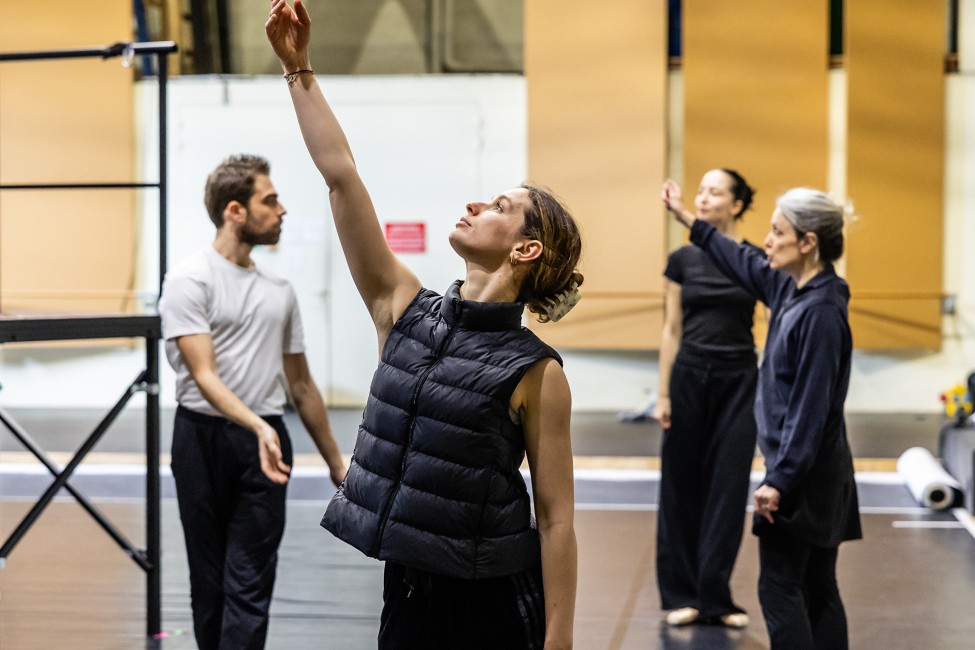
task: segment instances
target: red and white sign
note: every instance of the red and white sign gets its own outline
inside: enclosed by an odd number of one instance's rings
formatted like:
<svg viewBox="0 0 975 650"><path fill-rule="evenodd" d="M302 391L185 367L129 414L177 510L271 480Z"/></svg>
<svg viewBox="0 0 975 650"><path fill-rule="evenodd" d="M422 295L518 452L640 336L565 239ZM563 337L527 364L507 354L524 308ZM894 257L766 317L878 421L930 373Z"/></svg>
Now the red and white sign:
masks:
<svg viewBox="0 0 975 650"><path fill-rule="evenodd" d="M425 222L393 222L385 224L385 239L394 253L426 253L425 230Z"/></svg>

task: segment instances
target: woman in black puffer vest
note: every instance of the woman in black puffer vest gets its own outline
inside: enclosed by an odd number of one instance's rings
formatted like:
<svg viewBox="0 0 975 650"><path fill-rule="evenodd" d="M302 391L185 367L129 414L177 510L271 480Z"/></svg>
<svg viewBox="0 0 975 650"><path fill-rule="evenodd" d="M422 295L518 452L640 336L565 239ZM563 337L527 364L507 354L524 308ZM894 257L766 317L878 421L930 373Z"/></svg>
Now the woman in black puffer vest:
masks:
<svg viewBox="0 0 975 650"><path fill-rule="evenodd" d="M376 327L381 352L347 478L329 505L321 525L365 554L387 562L379 648L507 649L571 647L576 587L577 550L573 522L573 475L569 428L571 397L559 355L520 324L525 306L543 322L561 318L579 298L581 241L577 226L565 207L545 189L528 184L503 192L487 202L470 202L448 239L466 264L466 280L455 282L443 296L421 286L419 279L389 249L343 132L314 77L309 60L310 20L303 4L275 0L265 29L281 62L307 148L328 185L334 221L352 276ZM527 454L537 523L520 467Z"/></svg>

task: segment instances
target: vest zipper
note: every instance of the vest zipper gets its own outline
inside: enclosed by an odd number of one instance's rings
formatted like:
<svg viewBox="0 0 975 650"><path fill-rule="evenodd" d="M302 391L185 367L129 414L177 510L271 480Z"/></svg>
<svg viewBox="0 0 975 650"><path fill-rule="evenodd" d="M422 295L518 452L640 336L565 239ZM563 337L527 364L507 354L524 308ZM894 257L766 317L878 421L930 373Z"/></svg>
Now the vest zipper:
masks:
<svg viewBox="0 0 975 650"><path fill-rule="evenodd" d="M456 330L462 308L459 299L453 306L454 316L453 320L454 324L448 330L434 360L421 374L411 398L410 417L408 428L408 435L404 449L400 472L393 489L384 507L377 535L375 539L371 555L377 557L389 515L394 499L400 488L405 471L406 462L412 439L416 420L418 401L420 391L427 378L432 371L442 360L446 353L447 347Z"/></svg>

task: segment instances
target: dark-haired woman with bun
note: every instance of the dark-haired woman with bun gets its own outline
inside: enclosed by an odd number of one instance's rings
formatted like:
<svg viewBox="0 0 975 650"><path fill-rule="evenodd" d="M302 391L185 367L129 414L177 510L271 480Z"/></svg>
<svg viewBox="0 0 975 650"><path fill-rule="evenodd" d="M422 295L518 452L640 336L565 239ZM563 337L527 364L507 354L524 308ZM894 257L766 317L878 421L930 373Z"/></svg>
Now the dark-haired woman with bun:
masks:
<svg viewBox="0 0 975 650"><path fill-rule="evenodd" d="M664 324L661 342L658 399L654 414L664 429L657 534L657 578L662 608L670 611L665 620L673 626L710 622L738 628L748 625L748 615L733 600L729 583L744 529L750 470L755 449L756 427L753 413L757 368L752 328L756 299L727 278L700 248L687 244L668 257ZM737 224L751 204L754 191L739 173L730 169L713 169L703 175L695 198L696 216L729 238L735 239Z"/></svg>
<svg viewBox="0 0 975 650"><path fill-rule="evenodd" d="M765 459L766 475L754 495L754 532L759 538L760 561L759 596L773 650L843 650L848 647L847 621L836 580L836 564L839 544L862 536L851 452L846 435L843 411L850 378L852 339L848 319L849 287L835 272L832 264L843 254L844 210L821 191L795 187L779 197L762 253L737 243L683 209L679 187L668 180L663 189L663 201L678 221L690 228L691 238L725 274L770 307L770 323L759 377L755 411L759 444Z"/></svg>

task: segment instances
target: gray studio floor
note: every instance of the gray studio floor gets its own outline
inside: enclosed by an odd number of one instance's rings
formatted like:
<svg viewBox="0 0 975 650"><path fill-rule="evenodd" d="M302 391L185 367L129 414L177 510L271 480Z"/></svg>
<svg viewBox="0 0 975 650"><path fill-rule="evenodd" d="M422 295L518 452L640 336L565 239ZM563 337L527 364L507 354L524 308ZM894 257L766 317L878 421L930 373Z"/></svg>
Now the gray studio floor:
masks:
<svg viewBox="0 0 975 650"><path fill-rule="evenodd" d="M891 473L859 474L866 539L843 546L838 573L849 615L852 648L960 649L973 647L975 623L970 604L975 601L975 541L971 519L964 511L937 513L917 508L906 490ZM581 549L575 647L582 649L721 648L768 648L756 594L757 548L753 537L746 533L733 580L736 597L754 618L747 630L730 631L715 627L669 629L662 625L653 572L656 476L652 470L602 469L588 465L577 477L577 532ZM145 648L145 576L69 496L53 502L10 555L5 569L0 570L0 650ZM309 467L294 477L268 644L269 649L362 649L374 647L381 598L382 566L341 544L317 526L330 490L319 468ZM163 649L195 648L191 630L185 557L174 499L163 499ZM141 476L128 465L99 464L97 456L71 484L91 497L124 532L137 542L144 539ZM613 414L581 414L574 419L574 451L580 459L618 457L623 461L657 455L660 432L650 424L620 424ZM858 458L894 459L909 446L935 447L940 419L934 416L850 416L851 442ZM6 431L0 431L0 537L6 538L50 481L50 476L25 464L19 445ZM99 413L15 411L11 414L50 452L73 450L99 419ZM136 456L141 447L141 414L127 414L95 450ZM336 411L332 416L343 450L350 451L358 411ZM313 449L294 418L289 418L298 454ZM170 478L164 475L164 495L171 495ZM168 435L171 413L164 414L164 429Z"/></svg>

